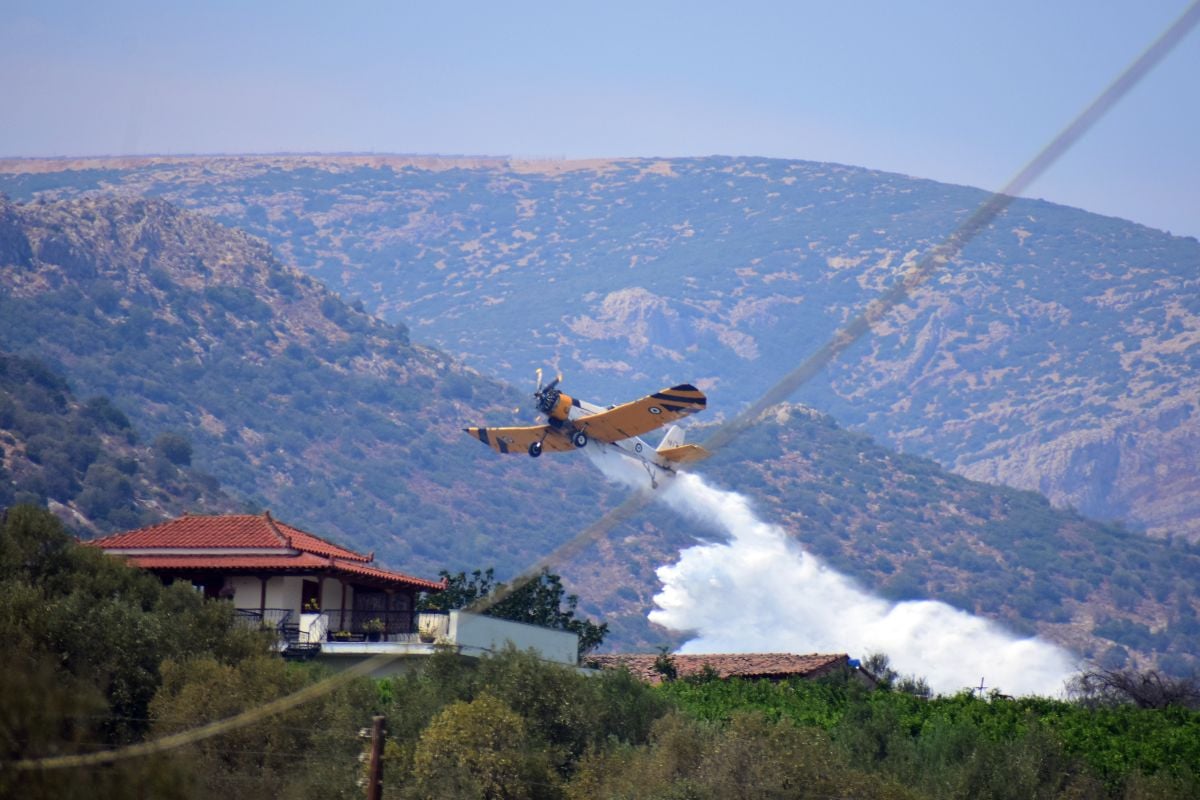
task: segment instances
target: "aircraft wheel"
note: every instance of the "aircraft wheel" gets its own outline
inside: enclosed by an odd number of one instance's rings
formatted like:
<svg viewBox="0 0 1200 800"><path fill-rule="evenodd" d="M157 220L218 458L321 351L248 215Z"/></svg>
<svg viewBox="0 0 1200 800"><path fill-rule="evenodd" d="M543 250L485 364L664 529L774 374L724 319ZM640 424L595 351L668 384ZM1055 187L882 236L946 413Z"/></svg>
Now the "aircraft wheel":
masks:
<svg viewBox="0 0 1200 800"><path fill-rule="evenodd" d="M572 437L572 442L576 448L582 448L586 446L588 442L588 437L583 431L577 431Z"/></svg>
<svg viewBox="0 0 1200 800"><path fill-rule="evenodd" d="M541 455L543 448L542 442L538 441L530 443L528 450L530 456L536 458Z"/></svg>

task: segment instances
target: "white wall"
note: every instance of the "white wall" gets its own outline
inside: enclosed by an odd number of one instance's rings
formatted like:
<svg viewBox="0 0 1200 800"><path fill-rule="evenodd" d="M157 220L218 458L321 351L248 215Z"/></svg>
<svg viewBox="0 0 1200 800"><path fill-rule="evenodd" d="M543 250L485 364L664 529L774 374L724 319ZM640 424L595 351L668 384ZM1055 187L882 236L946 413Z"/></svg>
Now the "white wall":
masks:
<svg viewBox="0 0 1200 800"><path fill-rule="evenodd" d="M342 582L335 578L325 578L322 583L321 592L321 603L323 609L342 608ZM353 608L353 598L354 592L352 586L346 585L345 608L349 609Z"/></svg>
<svg viewBox="0 0 1200 800"><path fill-rule="evenodd" d="M450 611L449 639L461 648L474 648L494 652L501 650L509 644L520 650L533 649L543 660L575 665L578 659L578 636L571 633L458 611Z"/></svg>
<svg viewBox="0 0 1200 800"><path fill-rule="evenodd" d="M266 608L289 609L297 616L300 612L300 605L302 578L298 576L289 576L270 577L267 582Z"/></svg>
<svg viewBox="0 0 1200 800"><path fill-rule="evenodd" d="M302 576L275 576L268 580L265 608L291 608L295 614L300 613L300 604ZM234 589L233 601L235 608L258 611L261 604L261 580L256 576L237 575L230 578L229 583ZM342 601L342 582L334 578L325 578L321 588L322 608L340 608ZM347 584L345 597L346 609L352 608L354 592L351 586Z"/></svg>
<svg viewBox="0 0 1200 800"><path fill-rule="evenodd" d="M260 579L253 576L235 576L229 580L234 589L233 601L235 608L257 611L260 607L261 591Z"/></svg>

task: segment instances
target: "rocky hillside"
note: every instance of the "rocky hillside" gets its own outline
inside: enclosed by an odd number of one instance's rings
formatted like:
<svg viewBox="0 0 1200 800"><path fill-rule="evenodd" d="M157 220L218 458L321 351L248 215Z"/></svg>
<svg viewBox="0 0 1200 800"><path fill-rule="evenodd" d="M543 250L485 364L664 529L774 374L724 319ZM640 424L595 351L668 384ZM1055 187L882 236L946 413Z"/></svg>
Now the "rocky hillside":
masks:
<svg viewBox="0 0 1200 800"><path fill-rule="evenodd" d="M82 394L108 396L148 437L179 430L191 437L195 463L253 506L268 507L280 518L344 540L418 574L495 563L503 573L522 568L587 520L606 492L584 479L586 468L575 461L552 477L522 460L488 460L460 431L463 420L485 416L509 418L522 399L498 384L467 371L433 350L410 344L404 327L380 321L348 306L314 280L280 264L264 242L159 201L88 200L21 206L0 202L0 349L49 362Z"/></svg>
<svg viewBox="0 0 1200 800"><path fill-rule="evenodd" d="M539 363L561 366L576 388L605 402L621 400L631 382L689 379L710 391L713 409L735 409L763 391L985 199L982 191L839 165L746 158L548 162L320 156L89 161L19 161L0 164L0 189L20 199L98 192L161 196L267 238L285 260L389 319L408 321L419 340L437 344L482 371L524 386ZM1164 535L1200 538L1200 473L1192 456L1200 443L1200 244L1125 222L1043 202L1019 200L941 276L796 397L907 452L924 454L969 477L1042 491L1056 503Z"/></svg>
<svg viewBox="0 0 1200 800"><path fill-rule="evenodd" d="M237 510L237 504L220 489L218 479L190 468L191 446L185 434L163 433L152 442L144 442L126 416L102 395L82 401L75 397L66 380L38 362L0 353L0 508L24 502L48 507L80 534L103 533L149 524L189 511L199 513L226 513Z"/></svg>
<svg viewBox="0 0 1200 800"><path fill-rule="evenodd" d="M385 562L419 574L496 564L502 577L528 565L591 523L623 496L579 457L502 458L460 432L463 419L503 425L527 396L464 368L438 351L409 342L406 330L354 309L315 281L280 263L265 243L165 202L92 199L24 204L0 203L0 319L0 349L49 362L82 397L107 396L80 404L76 417L106 419L119 439L126 419L169 461L171 435L190 438L195 467L218 478L238 502L271 508L278 516L376 554ZM1195 601L1200 565L1192 548L1153 541L1052 508L1037 495L972 483L920 458L898 455L816 413L794 409L765 419L701 468L713 480L756 497L764 513L862 584L895 597L930 596L1066 643L1078 652L1115 661L1128 656L1182 670L1200 647ZM653 505L561 567L583 610L613 622L613 646L645 649L679 636L650 627L644 618L658 586L654 570L696 540L693 527ZM129 468L116 444L102 438L98 446L118 471ZM41 392L38 374L13 372L13 386ZM658 385L631 378L622 395L652 390ZM41 459L74 457L40 442ZM9 437L5 465L27 445ZM26 409L59 400L21 400ZM91 465L76 477L85 489ZM78 500L42 496L78 508Z"/></svg>

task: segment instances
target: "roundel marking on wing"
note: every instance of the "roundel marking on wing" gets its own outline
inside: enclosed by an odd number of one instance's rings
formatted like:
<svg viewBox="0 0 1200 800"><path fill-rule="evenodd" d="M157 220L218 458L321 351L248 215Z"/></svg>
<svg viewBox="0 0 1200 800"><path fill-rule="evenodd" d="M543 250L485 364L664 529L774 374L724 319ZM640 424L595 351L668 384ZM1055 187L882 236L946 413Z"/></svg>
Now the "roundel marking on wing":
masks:
<svg viewBox="0 0 1200 800"><path fill-rule="evenodd" d="M637 443L635 446L635 450L636 452L641 453L643 449L643 445L641 443Z"/></svg>
<svg viewBox="0 0 1200 800"><path fill-rule="evenodd" d="M649 413L656 415L661 414L661 409L656 406L650 406L648 409Z"/></svg>

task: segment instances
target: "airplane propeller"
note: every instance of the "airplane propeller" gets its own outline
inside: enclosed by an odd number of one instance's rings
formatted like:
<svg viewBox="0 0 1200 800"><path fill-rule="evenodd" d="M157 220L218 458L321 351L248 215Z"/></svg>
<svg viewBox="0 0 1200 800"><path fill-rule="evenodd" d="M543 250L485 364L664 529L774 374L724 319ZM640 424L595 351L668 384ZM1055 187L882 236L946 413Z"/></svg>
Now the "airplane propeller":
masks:
<svg viewBox="0 0 1200 800"><path fill-rule="evenodd" d="M543 372L541 368L536 369L537 383L537 389L534 394L534 399L539 410L548 414L561 393L556 390L556 387L563 378L561 371L547 384L543 386L542 382L543 378Z"/></svg>

